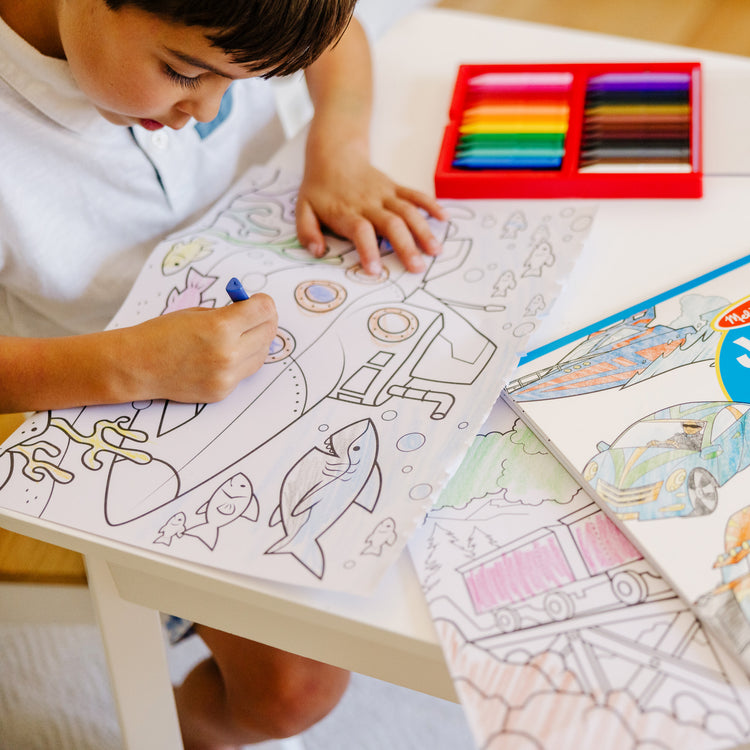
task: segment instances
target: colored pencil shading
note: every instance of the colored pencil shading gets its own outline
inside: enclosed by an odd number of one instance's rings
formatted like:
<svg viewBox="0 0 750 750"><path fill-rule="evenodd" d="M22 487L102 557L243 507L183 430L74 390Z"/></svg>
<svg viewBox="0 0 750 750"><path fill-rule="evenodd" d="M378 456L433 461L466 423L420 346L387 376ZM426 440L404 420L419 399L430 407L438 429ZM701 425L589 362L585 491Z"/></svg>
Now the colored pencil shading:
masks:
<svg viewBox="0 0 750 750"><path fill-rule="evenodd" d="M560 169L564 155L564 146L570 120L569 92L573 81L572 72L494 72L477 75L467 81L467 93L458 130L459 135L454 154L453 167L472 170L523 170Z"/></svg>
<svg viewBox="0 0 750 750"><path fill-rule="evenodd" d="M691 109L690 94L691 78L689 74L680 72L645 71L641 72L612 72L591 77L587 82L579 163L579 170L591 172L672 172L691 171Z"/></svg>

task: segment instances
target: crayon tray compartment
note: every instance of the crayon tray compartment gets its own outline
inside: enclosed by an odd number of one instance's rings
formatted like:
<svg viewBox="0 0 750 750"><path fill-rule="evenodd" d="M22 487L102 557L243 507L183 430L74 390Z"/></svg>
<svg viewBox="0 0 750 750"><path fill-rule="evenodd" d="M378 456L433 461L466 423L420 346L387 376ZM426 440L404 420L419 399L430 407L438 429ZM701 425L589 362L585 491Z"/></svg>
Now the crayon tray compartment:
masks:
<svg viewBox="0 0 750 750"><path fill-rule="evenodd" d="M435 191L439 198L556 198L560 197L605 198L699 198L702 194L701 115L701 75L700 62L677 63L590 63L519 65L460 65L435 172ZM476 104L472 98L470 82L485 74L495 73L524 75L569 73L571 77L567 92L569 106L568 125L565 135L562 159L559 166L527 168L462 168L454 165L464 112ZM611 171L590 171L582 167L584 129L592 123L585 113L587 91L600 76L639 76L643 74L666 76L676 74L689 77L687 126L688 152L683 171L674 171L673 166L667 166L661 172L658 163L621 165Z"/></svg>

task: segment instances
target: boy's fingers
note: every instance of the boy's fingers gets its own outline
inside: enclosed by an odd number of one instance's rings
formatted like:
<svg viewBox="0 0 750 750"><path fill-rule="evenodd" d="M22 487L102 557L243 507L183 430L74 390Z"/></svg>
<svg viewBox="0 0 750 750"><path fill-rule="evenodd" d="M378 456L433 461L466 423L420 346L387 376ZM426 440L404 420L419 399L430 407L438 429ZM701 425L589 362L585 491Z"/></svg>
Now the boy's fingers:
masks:
<svg viewBox="0 0 750 750"><path fill-rule="evenodd" d="M427 254L433 256L439 255L442 251L442 246L434 236L424 215L414 204L401 199L391 199L387 207L403 218L414 241Z"/></svg>
<svg viewBox="0 0 750 750"><path fill-rule="evenodd" d="M278 320L277 310L274 301L269 295L262 293L256 293L251 295L249 299L235 303L224 308L227 314L232 315L242 329L241 335L243 336L269 325L275 332Z"/></svg>
<svg viewBox="0 0 750 750"><path fill-rule="evenodd" d="M301 245L307 249L314 257L319 258L325 254L326 249L325 242L318 219L311 205L306 201L298 201L295 209L296 217L296 225L297 235Z"/></svg>
<svg viewBox="0 0 750 750"><path fill-rule="evenodd" d="M377 276L382 271L382 266L378 241L376 233L372 223L362 217L353 222L351 232L342 232L345 236L349 236L355 246L359 255L361 264L366 273Z"/></svg>
<svg viewBox="0 0 750 750"><path fill-rule="evenodd" d="M432 216L446 222L449 218L447 211L432 197L420 191L409 188L399 186L397 189L397 195L401 198L423 209Z"/></svg>
<svg viewBox="0 0 750 750"><path fill-rule="evenodd" d="M425 266L422 255L417 246L413 235L409 227L403 218L393 211L386 211L376 227L379 232L389 241L395 252L407 269L412 272L420 272L424 270Z"/></svg>

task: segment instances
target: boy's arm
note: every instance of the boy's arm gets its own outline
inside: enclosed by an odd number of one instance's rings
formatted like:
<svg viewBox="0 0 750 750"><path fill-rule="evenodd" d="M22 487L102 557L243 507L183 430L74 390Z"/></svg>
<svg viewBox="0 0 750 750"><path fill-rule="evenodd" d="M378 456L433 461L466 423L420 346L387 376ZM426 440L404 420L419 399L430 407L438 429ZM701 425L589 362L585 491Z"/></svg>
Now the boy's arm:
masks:
<svg viewBox="0 0 750 750"><path fill-rule="evenodd" d="M366 36L355 18L336 46L324 53L306 72L307 83L315 109L307 140L305 172L297 206L297 230L301 243L319 258L325 251L321 223L355 243L364 267L374 275L381 269L376 233L386 237L409 270L420 271L425 267L420 250L432 256L440 253L440 246L431 233L422 209L433 216L444 218L444 212L434 199L420 192L397 185L370 164L369 140L372 94L370 54Z"/></svg>
<svg viewBox="0 0 750 750"><path fill-rule="evenodd" d="M253 373L263 364L276 331L277 317L271 297L258 293L248 300L214 310L196 308L170 313L131 327L84 335L54 338L0 337L0 412L28 411L161 398L198 403L217 401L228 395L243 378Z"/></svg>

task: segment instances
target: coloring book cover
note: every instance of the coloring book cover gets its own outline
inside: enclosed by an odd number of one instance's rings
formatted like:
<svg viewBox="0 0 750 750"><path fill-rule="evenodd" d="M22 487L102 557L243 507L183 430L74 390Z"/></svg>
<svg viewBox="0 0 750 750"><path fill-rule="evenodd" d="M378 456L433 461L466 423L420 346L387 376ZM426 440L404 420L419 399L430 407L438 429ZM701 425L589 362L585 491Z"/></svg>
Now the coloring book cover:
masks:
<svg viewBox="0 0 750 750"><path fill-rule="evenodd" d="M594 495L602 507L714 632L739 654L746 669L750 669L750 504L750 369L750 256L745 257L530 354L507 387L507 398Z"/></svg>
<svg viewBox="0 0 750 750"><path fill-rule="evenodd" d="M478 748L484 750L665 750L669 749L720 750L736 747L750 738L750 684L737 659L704 630L692 612L514 412L499 400L460 466L409 545L454 682Z"/></svg>
<svg viewBox="0 0 750 750"><path fill-rule="evenodd" d="M263 367L224 401L211 405L153 401L36 414L0 448L0 505L176 557L236 572L299 584L367 594L395 559L460 460L505 383L530 333L549 309L592 224L593 208L564 203L445 203L451 220L433 225L445 251L420 274L407 273L384 243L384 268L377 279L363 273L352 243L330 236L325 257L314 260L298 243L293 220L298 178L257 167L199 222L158 244L111 326L127 326L183 307L229 305L225 284L237 276L250 294L263 290L276 300L281 326Z"/></svg>

